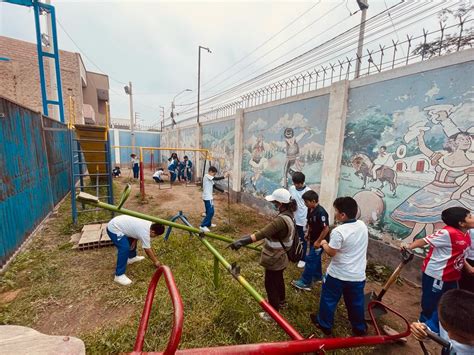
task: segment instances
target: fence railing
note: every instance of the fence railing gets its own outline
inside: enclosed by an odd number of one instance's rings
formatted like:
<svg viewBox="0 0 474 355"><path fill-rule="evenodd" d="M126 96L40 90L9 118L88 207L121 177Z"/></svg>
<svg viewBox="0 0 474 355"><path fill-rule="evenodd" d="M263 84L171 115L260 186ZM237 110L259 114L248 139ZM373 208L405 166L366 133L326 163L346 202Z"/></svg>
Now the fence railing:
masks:
<svg viewBox="0 0 474 355"><path fill-rule="evenodd" d="M327 87L340 80L351 80L415 63L423 61L437 56L441 56L473 47L474 43L474 31L472 27L474 19L458 16L458 22L449 26L442 22L439 23L439 29L430 31L423 28L419 36L407 35L403 41L399 40L383 45L379 44L373 45L382 38L376 38L365 44L365 52L361 57L356 54L349 56L350 52L339 54L328 63L283 79L248 92L242 95L237 99L231 99L200 114L200 122L205 122L233 115L240 108L247 108L274 101L283 99ZM190 120L196 120L195 115L177 123L186 125ZM357 61L361 64L358 76L355 69Z"/></svg>

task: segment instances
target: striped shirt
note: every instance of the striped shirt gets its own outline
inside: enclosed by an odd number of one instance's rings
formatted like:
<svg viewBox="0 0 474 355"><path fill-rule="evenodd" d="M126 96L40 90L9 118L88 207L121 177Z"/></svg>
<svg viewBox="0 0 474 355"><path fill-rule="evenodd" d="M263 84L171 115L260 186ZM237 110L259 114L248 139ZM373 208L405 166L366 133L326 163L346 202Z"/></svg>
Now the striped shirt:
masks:
<svg viewBox="0 0 474 355"><path fill-rule="evenodd" d="M461 271L464 265L465 254L471 245L471 240L468 233L464 233L460 230L449 226L447 226L442 229L424 238L424 239L430 246L429 251L423 263L422 271L426 274L438 280L447 281L458 281L461 277Z"/></svg>

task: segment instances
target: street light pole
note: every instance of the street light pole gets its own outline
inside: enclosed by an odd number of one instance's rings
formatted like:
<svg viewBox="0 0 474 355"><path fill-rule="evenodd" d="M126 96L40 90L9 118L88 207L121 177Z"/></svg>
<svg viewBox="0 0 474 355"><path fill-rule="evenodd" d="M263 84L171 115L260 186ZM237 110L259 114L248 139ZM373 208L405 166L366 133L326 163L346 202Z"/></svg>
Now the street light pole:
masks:
<svg viewBox="0 0 474 355"><path fill-rule="evenodd" d="M362 11L361 16L361 20L359 34L357 54L356 63L355 74L355 78L358 78L360 74L361 61L362 55L363 46L365 30L366 16L367 10L369 6L368 5L368 0L357 0L357 2L361 11Z"/></svg>
<svg viewBox="0 0 474 355"><path fill-rule="evenodd" d="M201 53L201 48L209 52L207 53L212 53L210 49L202 46L199 46L198 49L198 88L197 107L197 122L199 125L200 109L200 71Z"/></svg>
<svg viewBox="0 0 474 355"><path fill-rule="evenodd" d="M180 95L185 92L190 92L193 90L189 89L186 89L182 91L175 95L171 103L171 112L170 114L172 126L173 126L177 123L176 122L174 119L174 111L175 105L174 103L176 98Z"/></svg>
<svg viewBox="0 0 474 355"><path fill-rule="evenodd" d="M131 139L132 153L135 153L135 129L134 118L133 103L133 99L132 84L133 83L129 82L129 85L124 87L125 93L129 95L129 99L130 117L130 121Z"/></svg>

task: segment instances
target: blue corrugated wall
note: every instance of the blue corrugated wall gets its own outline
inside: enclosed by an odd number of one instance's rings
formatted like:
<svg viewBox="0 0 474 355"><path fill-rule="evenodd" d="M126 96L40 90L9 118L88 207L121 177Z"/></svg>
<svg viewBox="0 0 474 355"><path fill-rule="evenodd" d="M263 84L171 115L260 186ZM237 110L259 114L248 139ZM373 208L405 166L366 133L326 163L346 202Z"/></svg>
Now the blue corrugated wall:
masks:
<svg viewBox="0 0 474 355"><path fill-rule="evenodd" d="M69 142L65 125L42 117L41 115L0 97L0 266L9 258L25 239L53 208L56 203L68 193L70 187ZM43 120L47 128L43 129Z"/></svg>
<svg viewBox="0 0 474 355"><path fill-rule="evenodd" d="M135 131L135 147L160 147L160 133L156 132L145 132ZM123 146L130 146L131 144L130 131L123 130L119 130L119 140L118 145ZM122 166L127 166L130 164L130 160L131 148L120 148L120 161ZM153 151L154 157L153 159L156 165L160 162L160 158L161 154L160 151ZM144 155L144 163L149 165L151 158L150 151L146 151ZM114 129L111 129L110 132L111 146L118 144L114 139ZM114 165L115 159L115 149L111 148L111 153L112 165Z"/></svg>

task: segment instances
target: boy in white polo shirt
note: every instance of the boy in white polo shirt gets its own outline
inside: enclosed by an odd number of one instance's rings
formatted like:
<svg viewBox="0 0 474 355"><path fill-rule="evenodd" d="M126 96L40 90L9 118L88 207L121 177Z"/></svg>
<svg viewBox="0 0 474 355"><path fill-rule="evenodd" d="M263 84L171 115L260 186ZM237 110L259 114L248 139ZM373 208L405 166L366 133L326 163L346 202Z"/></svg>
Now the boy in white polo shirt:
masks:
<svg viewBox="0 0 474 355"><path fill-rule="evenodd" d="M117 257L116 271L114 281L122 285L128 285L133 282L125 275L127 264L131 264L144 259L144 256L137 256L136 250L137 244L137 240L141 241L144 251L157 268L161 266L161 264L156 257L151 246L151 242L150 238L160 235L164 233L164 227L163 225L127 215L120 215L110 220L107 226L107 233L110 238L118 250Z"/></svg>
<svg viewBox="0 0 474 355"><path fill-rule="evenodd" d="M327 335L331 335L337 303L343 295L352 327L352 331L355 336L361 336L367 334L367 326L364 319L364 289L366 277L365 271L366 267L366 258L368 243L368 230L364 222L355 219L358 209L357 203L352 197L340 197L335 200L333 204L335 211L335 220L343 223L330 232L330 243L322 239L321 246L328 255L332 257L331 261L328 267L322 288L318 313L310 315L312 322Z"/></svg>
<svg viewBox="0 0 474 355"><path fill-rule="evenodd" d="M305 175L301 172L294 172L292 175L292 179L293 185L289 189L290 194L297 204L297 209L294 214L294 216L296 227L297 235L301 241L303 246L303 258L298 262L297 267L300 268L305 268L305 258L307 251L307 242L305 238L305 228L307 224L307 212L308 210L302 197L305 192L311 190L310 188L305 185Z"/></svg>
<svg viewBox="0 0 474 355"><path fill-rule="evenodd" d="M209 227L216 227L212 223L212 219L214 215L213 192L215 181L221 180L228 176L228 173L226 173L221 177L216 177L217 169L213 166L209 166L208 173L204 175L203 182L203 188L202 197L205 207L205 216L200 225L200 230L203 232L210 232Z"/></svg>

